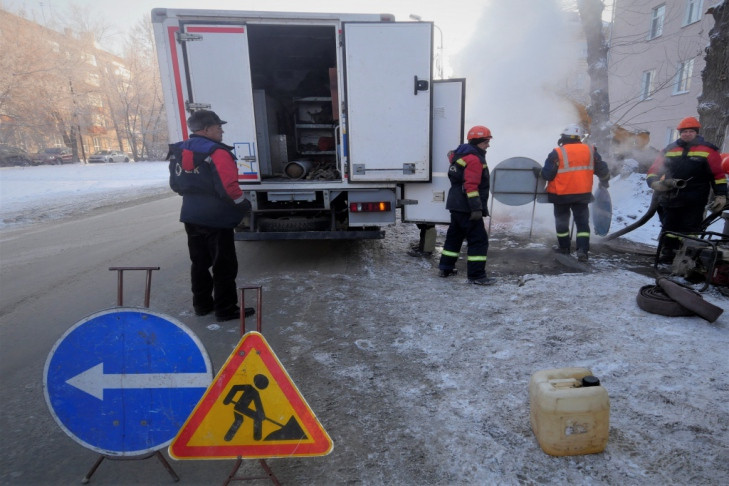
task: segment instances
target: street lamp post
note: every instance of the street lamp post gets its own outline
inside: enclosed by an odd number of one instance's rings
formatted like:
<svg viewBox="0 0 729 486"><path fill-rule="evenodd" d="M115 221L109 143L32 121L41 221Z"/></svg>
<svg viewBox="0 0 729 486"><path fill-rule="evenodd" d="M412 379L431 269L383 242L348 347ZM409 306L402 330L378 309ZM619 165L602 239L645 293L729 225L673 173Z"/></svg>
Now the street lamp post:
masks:
<svg viewBox="0 0 729 486"><path fill-rule="evenodd" d="M441 29L433 21L433 25L438 32L440 37L440 43L439 43L436 67L438 74L438 79L443 79L443 33ZM422 21L422 16L414 14L410 14L409 17L411 19L420 22Z"/></svg>

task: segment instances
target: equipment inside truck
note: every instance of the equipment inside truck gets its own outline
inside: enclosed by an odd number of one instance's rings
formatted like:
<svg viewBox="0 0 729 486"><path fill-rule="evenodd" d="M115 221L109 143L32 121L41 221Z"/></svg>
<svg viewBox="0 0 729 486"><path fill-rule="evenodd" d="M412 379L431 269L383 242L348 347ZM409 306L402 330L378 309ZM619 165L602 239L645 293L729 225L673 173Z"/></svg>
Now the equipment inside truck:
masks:
<svg viewBox="0 0 729 486"><path fill-rule="evenodd" d="M262 179L273 180L341 180L341 171L337 157L339 117L337 85L337 31L335 26L247 24L256 126L256 132Z"/></svg>

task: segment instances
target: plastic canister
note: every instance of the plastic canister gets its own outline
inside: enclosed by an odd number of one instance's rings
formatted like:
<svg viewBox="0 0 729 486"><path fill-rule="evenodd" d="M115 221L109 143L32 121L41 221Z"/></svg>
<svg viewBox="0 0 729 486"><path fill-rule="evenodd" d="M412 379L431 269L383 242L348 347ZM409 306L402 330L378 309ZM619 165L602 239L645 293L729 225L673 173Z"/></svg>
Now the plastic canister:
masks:
<svg viewBox="0 0 729 486"><path fill-rule="evenodd" d="M588 454L601 452L606 448L609 432L609 398L607 392L589 369L575 367L538 371L532 375L529 385L530 409L530 418L532 429L542 450L548 454L558 456Z"/></svg>

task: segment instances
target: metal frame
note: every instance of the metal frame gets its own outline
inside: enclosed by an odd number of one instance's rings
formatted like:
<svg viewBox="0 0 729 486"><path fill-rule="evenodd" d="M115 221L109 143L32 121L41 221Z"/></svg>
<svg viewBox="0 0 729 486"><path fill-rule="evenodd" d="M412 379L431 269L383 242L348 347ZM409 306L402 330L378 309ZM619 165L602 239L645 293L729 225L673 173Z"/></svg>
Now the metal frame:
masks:
<svg viewBox="0 0 729 486"><path fill-rule="evenodd" d="M241 337L245 335L246 331L245 320L245 290L255 290L257 294L256 301L256 331L262 334L262 286L243 286L238 288L240 299L240 333ZM231 481L244 481L264 479L270 479L274 485L280 486L280 483L272 470L268 465L264 459L259 459L259 463L264 471L266 475L256 476L235 476L243 463L243 459L239 456L236 460L233 468L222 485L225 486L229 485Z"/></svg>
<svg viewBox="0 0 729 486"><path fill-rule="evenodd" d="M658 268L660 255L663 248L664 236L669 234L682 239L687 239L702 243L711 249L710 265L707 268L705 280L703 286L697 291L703 292L710 286L717 261L718 255L718 245L721 244L725 245L729 244L729 238L725 234L708 231L700 232L698 237L672 231L662 231L660 235L654 262L654 269L658 275L662 274ZM690 288L689 286L671 279L668 279L684 287Z"/></svg>
<svg viewBox="0 0 729 486"><path fill-rule="evenodd" d="M112 456L101 454L82 480L82 484L87 484L104 459L115 460L143 460L155 456L171 476L174 482L178 482L180 479L165 457L157 449L157 451L136 457L116 456ZM151 273L155 270L160 270L160 267L110 267L109 271L117 271L118 275L117 280L117 306L123 306L123 275L124 271L147 271L146 277L144 299L144 307L149 309L151 288Z"/></svg>

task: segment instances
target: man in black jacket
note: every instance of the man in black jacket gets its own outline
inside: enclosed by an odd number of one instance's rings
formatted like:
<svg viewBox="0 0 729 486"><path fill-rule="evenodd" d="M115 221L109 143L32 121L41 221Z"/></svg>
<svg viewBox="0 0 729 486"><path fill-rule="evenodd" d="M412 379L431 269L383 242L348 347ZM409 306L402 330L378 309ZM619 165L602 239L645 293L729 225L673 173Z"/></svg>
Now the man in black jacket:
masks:
<svg viewBox="0 0 729 486"><path fill-rule="evenodd" d="M234 241L234 229L250 209L250 202L246 200L238 182L238 172L232 148L222 143L224 121L213 111L201 110L193 113L186 121L192 133L189 139L170 145L170 187L183 196L180 220L185 226L191 263L191 280L195 315L202 316L214 312L218 322L239 318L240 314L236 281L238 265ZM254 314L254 308L245 308L245 316Z"/></svg>

